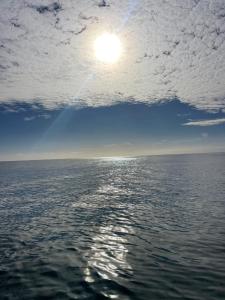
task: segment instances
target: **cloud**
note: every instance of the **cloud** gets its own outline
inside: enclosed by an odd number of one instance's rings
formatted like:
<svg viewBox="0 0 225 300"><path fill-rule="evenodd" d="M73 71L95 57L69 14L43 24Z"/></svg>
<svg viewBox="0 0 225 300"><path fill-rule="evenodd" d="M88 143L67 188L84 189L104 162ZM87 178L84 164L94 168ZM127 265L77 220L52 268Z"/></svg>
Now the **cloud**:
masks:
<svg viewBox="0 0 225 300"><path fill-rule="evenodd" d="M185 126L211 126L223 124L225 123L225 118L222 118L218 119L205 120L189 121L189 122L182 124Z"/></svg>
<svg viewBox="0 0 225 300"><path fill-rule="evenodd" d="M207 132L204 132L200 135L204 138L208 138L209 136Z"/></svg>
<svg viewBox="0 0 225 300"><path fill-rule="evenodd" d="M33 116L28 116L30 117L24 117L24 121L31 121L35 119L37 117Z"/></svg>
<svg viewBox="0 0 225 300"><path fill-rule="evenodd" d="M46 119L46 120L51 118L51 115L46 113L42 114L37 115L39 116L37 117L42 118Z"/></svg>
<svg viewBox="0 0 225 300"><path fill-rule="evenodd" d="M31 121L38 118L42 118L46 120L51 118L51 115L46 113L42 114L40 114L36 116L32 115L34 116L30 116L24 117L24 121Z"/></svg>
<svg viewBox="0 0 225 300"><path fill-rule="evenodd" d="M6 103L14 100L19 101L38 102L47 107L53 107L64 104L87 105L92 106L111 105L119 101L138 101L151 103L164 99L170 99L176 97L194 106L208 110L225 109L225 89L224 85L225 75L225 2L221 0L189 0L185 1L145 0L98 1L88 0L63 0L59 1L43 0L14 0L10 1L0 1L0 53L0 101ZM124 48L124 52L119 63L112 66L103 65L96 62L93 53L93 45L95 38L105 31L114 31L119 35Z"/></svg>

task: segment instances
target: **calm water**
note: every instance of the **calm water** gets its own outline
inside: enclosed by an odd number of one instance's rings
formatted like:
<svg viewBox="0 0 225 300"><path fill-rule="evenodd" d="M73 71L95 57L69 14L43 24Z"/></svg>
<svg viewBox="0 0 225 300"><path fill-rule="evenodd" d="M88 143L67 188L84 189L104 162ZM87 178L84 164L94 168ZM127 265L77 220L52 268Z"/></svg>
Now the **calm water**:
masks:
<svg viewBox="0 0 225 300"><path fill-rule="evenodd" d="M150 157L126 160L68 160L29 162L0 162L0 299L30 300L37 299L178 299L200 299L204 300L225 299L225 154L215 154L213 155L189 155Z"/></svg>

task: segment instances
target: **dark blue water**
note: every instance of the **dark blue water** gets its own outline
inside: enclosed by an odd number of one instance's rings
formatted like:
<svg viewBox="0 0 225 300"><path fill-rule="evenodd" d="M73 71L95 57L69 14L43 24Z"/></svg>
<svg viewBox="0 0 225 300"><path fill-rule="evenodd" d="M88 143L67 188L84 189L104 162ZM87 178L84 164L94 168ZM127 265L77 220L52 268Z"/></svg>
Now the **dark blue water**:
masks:
<svg viewBox="0 0 225 300"><path fill-rule="evenodd" d="M25 162L0 162L0 299L28 300L35 299L194 299L208 300L225 299L225 154L220 154L201 155L159 156L125 160L119 159L39 161Z"/></svg>

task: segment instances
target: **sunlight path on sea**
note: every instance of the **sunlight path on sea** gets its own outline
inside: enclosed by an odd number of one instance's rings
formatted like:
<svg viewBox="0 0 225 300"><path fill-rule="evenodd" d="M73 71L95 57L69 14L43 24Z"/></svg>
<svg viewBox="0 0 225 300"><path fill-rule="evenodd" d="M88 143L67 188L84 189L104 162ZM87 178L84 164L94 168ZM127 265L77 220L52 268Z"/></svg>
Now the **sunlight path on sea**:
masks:
<svg viewBox="0 0 225 300"><path fill-rule="evenodd" d="M85 281L94 292L111 299L116 299L123 295L123 299L128 299L129 292L123 283L123 277L126 281L133 275L133 269L127 258L129 252L130 238L135 235L134 229L132 225L132 212L128 210L125 202L121 201L122 197L129 197L133 191L126 187L124 178L120 172L114 170L109 173L107 177L103 179L95 193L91 195L82 197L77 202L72 205L73 208L100 209L106 210L106 214L103 218L103 221L92 236L92 240L90 248L82 255L85 262L85 266L83 270L83 276ZM114 157L116 158L104 158L101 160L103 163L108 161L113 162L118 166L120 164L126 164L126 161L130 161L130 158Z"/></svg>

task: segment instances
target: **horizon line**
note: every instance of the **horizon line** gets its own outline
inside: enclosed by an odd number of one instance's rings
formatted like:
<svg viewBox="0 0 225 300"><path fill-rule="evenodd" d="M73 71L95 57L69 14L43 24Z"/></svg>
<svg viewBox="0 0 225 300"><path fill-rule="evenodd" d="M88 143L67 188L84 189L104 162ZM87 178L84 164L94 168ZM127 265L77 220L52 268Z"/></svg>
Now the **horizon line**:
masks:
<svg viewBox="0 0 225 300"><path fill-rule="evenodd" d="M23 162L42 161L47 161L52 160L50 161L57 160L98 160L110 158L112 159L119 158L134 158L136 159L145 157L158 156L173 156L192 155L198 155L217 154L225 154L225 151L210 151L206 152L195 152L171 153L151 154L130 155L123 155L107 156L103 156L87 157L89 156L83 157L74 157L54 158L39 158L33 159L9 160L1 160L0 158L0 163L5 162Z"/></svg>

